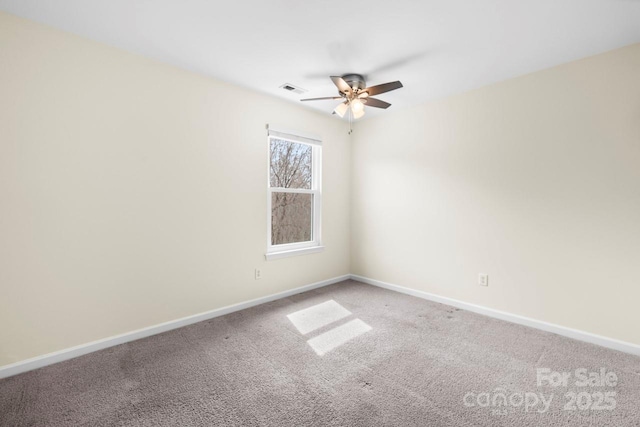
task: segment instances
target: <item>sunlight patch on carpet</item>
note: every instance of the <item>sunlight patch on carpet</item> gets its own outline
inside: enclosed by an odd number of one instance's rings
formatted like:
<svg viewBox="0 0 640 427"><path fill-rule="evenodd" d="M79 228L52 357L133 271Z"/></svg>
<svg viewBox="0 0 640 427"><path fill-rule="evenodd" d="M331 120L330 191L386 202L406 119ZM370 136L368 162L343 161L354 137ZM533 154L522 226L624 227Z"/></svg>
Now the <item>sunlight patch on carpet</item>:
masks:
<svg viewBox="0 0 640 427"><path fill-rule="evenodd" d="M307 342L319 356L321 356L351 340L371 330L372 328L360 319L355 319L346 323L309 340Z"/></svg>
<svg viewBox="0 0 640 427"><path fill-rule="evenodd" d="M325 302L287 315L288 318L303 335L351 315L349 311L332 299Z"/></svg>

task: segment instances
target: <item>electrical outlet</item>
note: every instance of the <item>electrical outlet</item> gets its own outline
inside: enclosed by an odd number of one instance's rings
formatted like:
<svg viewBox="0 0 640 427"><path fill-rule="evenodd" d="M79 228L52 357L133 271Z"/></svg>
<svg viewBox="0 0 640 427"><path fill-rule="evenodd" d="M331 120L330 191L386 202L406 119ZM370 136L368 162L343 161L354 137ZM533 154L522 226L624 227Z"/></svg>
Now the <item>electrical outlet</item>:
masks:
<svg viewBox="0 0 640 427"><path fill-rule="evenodd" d="M478 284L481 286L488 286L489 282L489 278L488 274L482 274L482 273L478 275Z"/></svg>
<svg viewBox="0 0 640 427"><path fill-rule="evenodd" d="M261 271L260 269L255 269L255 280L258 280L262 278Z"/></svg>

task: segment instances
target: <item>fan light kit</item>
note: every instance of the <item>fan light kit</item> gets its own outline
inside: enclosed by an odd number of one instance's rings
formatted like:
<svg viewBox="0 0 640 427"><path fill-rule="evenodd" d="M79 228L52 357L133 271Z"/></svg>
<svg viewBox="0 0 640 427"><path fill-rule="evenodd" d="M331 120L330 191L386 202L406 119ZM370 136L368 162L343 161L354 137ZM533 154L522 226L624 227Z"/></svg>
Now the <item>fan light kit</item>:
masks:
<svg viewBox="0 0 640 427"><path fill-rule="evenodd" d="M358 74L349 74L341 76L330 76L333 82L339 90L339 96L304 99L300 101L335 100L343 100L332 112L342 118L348 111L350 119L359 119L365 115L365 106L387 109L391 104L381 100L371 97L376 95L398 89L404 87L400 81L391 82L370 87L366 87L366 83L364 77Z"/></svg>

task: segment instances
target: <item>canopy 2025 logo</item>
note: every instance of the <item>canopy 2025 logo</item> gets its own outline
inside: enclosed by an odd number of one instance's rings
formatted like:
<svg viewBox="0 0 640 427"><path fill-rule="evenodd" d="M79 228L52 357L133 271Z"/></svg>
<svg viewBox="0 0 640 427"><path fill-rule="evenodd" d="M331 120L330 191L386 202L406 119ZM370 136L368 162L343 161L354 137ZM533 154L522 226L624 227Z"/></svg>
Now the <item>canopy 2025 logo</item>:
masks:
<svg viewBox="0 0 640 427"><path fill-rule="evenodd" d="M616 373L603 368L597 371L590 371L585 368L580 368L573 371L553 371L548 368L537 368L536 377L537 390L507 392L504 388L500 387L488 392L467 392L463 398L463 403L467 407L490 408L492 415L507 415L509 409L520 408L526 412L547 413L551 407L557 394L564 397L564 401L556 400L557 404L563 404L562 409L566 411L585 411L606 410L611 411L616 408L616 391L612 390L618 383L618 377ZM554 391L559 387L571 389L563 393L547 392L548 388Z"/></svg>

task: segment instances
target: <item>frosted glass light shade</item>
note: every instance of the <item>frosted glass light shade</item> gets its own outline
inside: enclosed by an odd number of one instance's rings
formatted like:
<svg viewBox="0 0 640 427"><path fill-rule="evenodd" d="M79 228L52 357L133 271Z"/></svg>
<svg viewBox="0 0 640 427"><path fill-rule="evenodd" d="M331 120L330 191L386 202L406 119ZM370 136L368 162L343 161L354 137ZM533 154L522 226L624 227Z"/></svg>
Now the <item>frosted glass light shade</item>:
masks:
<svg viewBox="0 0 640 427"><path fill-rule="evenodd" d="M365 114L364 107L362 110L352 112L355 119L358 119L364 116ZM353 109L351 110L353 111Z"/></svg>
<svg viewBox="0 0 640 427"><path fill-rule="evenodd" d="M342 118L346 112L348 108L348 104L346 103L340 103L334 110L334 111L338 116Z"/></svg>

